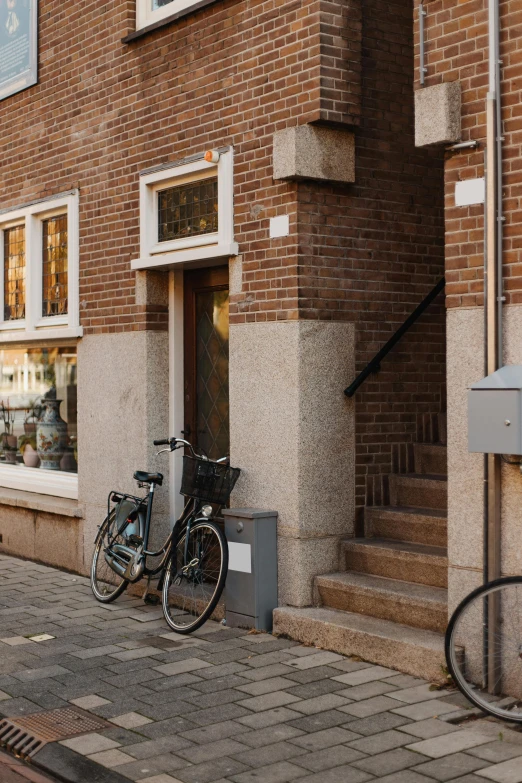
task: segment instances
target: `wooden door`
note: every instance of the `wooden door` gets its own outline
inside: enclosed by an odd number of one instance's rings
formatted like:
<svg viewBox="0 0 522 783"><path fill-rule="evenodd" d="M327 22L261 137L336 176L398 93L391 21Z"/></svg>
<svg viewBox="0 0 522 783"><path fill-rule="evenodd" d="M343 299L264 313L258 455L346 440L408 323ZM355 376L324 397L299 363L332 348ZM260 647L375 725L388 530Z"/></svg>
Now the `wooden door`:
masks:
<svg viewBox="0 0 522 783"><path fill-rule="evenodd" d="M184 272L184 412L185 418L184 437L194 445L195 449L213 460L228 455L230 450L229 429L229 284L228 267L215 267L207 269Z"/></svg>

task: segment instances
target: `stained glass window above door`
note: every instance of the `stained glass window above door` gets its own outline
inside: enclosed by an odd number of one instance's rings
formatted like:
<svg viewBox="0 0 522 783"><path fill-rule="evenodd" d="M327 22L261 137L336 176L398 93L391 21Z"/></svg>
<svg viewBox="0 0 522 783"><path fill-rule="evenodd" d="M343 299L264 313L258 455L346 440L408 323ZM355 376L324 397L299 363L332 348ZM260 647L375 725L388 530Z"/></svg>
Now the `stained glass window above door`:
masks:
<svg viewBox="0 0 522 783"><path fill-rule="evenodd" d="M214 177L173 187L158 192L158 241L162 242L186 238L204 234L214 233L218 231L218 182L217 177Z"/></svg>

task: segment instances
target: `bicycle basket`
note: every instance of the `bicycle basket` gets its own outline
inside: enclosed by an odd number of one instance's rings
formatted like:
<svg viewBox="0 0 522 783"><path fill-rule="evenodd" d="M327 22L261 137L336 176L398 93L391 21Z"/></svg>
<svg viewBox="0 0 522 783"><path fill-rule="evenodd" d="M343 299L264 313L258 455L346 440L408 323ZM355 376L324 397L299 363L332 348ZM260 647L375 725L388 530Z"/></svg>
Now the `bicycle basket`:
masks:
<svg viewBox="0 0 522 783"><path fill-rule="evenodd" d="M212 503L222 505L226 503L240 474L240 469L234 468L228 465L190 456L183 456L183 474L180 494Z"/></svg>

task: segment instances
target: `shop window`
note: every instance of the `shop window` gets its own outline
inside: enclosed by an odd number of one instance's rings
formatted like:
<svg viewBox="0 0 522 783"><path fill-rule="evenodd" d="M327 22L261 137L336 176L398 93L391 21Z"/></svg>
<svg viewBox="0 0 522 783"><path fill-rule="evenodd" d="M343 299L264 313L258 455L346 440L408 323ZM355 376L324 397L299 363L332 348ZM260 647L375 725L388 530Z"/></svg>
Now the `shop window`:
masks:
<svg viewBox="0 0 522 783"><path fill-rule="evenodd" d="M75 346L31 347L22 344L12 347L0 347L0 486L74 497L78 465L77 436L77 363Z"/></svg>

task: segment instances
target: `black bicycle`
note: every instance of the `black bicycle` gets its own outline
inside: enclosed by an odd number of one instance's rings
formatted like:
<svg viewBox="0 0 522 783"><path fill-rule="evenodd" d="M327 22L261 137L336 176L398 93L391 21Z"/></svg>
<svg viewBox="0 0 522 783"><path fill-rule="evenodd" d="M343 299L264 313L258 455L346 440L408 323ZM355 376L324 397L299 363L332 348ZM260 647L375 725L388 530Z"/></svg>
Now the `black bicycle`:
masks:
<svg viewBox="0 0 522 783"><path fill-rule="evenodd" d="M228 571L228 545L221 526L215 521L220 509L227 502L240 473L239 469L231 467L227 457L215 461L197 454L188 441L176 437L153 441L156 446L168 446L157 454L188 448L190 453L184 455L181 494L187 498L184 509L160 551L148 550L155 487L163 484L163 474L135 471L134 478L140 487L148 489L146 495L142 497L111 491L108 498L108 511L96 537L91 569L91 586L96 599L103 603L110 603L120 596L131 583L135 583L146 577L159 576L157 589L161 593L164 616L168 624L174 631L185 634L195 631L212 615L222 593ZM150 567L150 561L160 557L160 563Z"/></svg>

